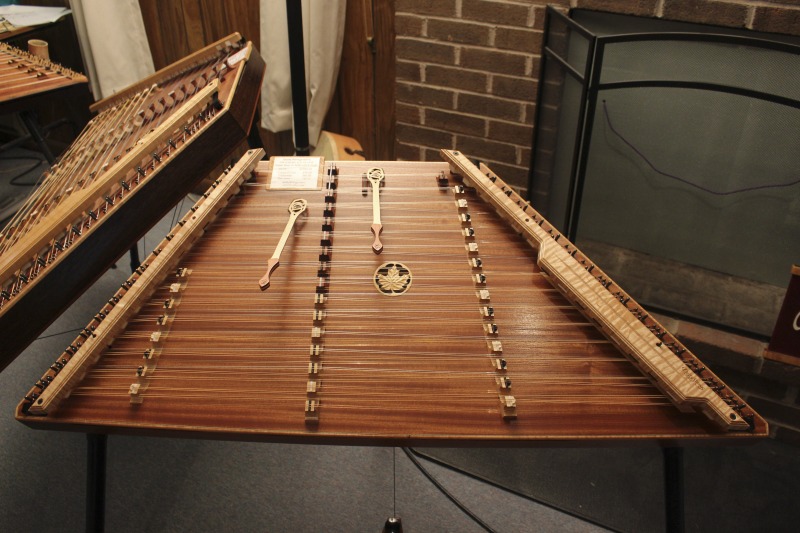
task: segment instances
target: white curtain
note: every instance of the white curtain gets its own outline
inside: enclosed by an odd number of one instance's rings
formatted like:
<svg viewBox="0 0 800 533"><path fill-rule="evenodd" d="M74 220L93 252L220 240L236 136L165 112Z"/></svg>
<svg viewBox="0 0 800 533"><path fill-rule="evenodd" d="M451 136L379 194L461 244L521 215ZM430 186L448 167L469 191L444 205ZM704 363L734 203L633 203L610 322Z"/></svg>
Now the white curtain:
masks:
<svg viewBox="0 0 800 533"><path fill-rule="evenodd" d="M308 113L309 141L312 146L316 146L328 108L334 92L337 80L344 34L346 0L302 0L304 49ZM266 64L266 72L262 92L262 127L275 133L293 128L292 109L291 79L290 75L286 0L260 0L261 52Z"/></svg>
<svg viewBox="0 0 800 533"><path fill-rule="evenodd" d="M95 99L106 97L153 73L154 67L138 0L69 0L80 42L82 55Z"/></svg>

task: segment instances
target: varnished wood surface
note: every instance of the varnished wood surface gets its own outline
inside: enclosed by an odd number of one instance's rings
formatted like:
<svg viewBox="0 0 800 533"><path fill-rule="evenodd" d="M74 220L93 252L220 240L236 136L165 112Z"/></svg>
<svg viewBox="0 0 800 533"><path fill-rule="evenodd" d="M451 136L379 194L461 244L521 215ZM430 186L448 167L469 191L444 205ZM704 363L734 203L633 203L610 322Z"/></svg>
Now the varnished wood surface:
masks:
<svg viewBox="0 0 800 533"><path fill-rule="evenodd" d="M163 88L176 77L204 74L203 67L185 73L183 67L161 71L163 87L142 97L136 90L130 100L104 107L50 172L51 183L58 188L60 174L76 181L76 185L23 220L28 233L0 254L0 285L4 292L0 301L0 329L3 333L3 343L0 349L0 370L8 364L104 271L124 253L160 218L246 138L252 119L264 68L264 62L257 53L250 53L247 59L226 70L225 81L208 78L206 87L192 94L202 100L203 118L168 127L175 116L198 102L188 94L182 104L138 128L123 114L140 108L149 109L167 95ZM152 156L155 139L159 155L159 162ZM166 138L177 139L173 149L167 146ZM3 232L16 231L14 219ZM217 92L220 104L212 105L213 92ZM183 126L193 128L190 135L183 135ZM79 236L71 231L72 226L82 228ZM36 266L40 257L47 258L41 268ZM90 213L100 216L99 220L90 220ZM107 166L98 167L99 162L108 161ZM219 82L218 88L213 91L209 88Z"/></svg>
<svg viewBox="0 0 800 533"><path fill-rule="evenodd" d="M460 183L443 163L340 162L330 262L330 280L324 320L315 322L313 312L320 260L325 191L267 191L263 178L247 183L179 264L192 272L185 278L168 276L121 335L58 408L44 416L25 414L25 400L18 409L18 418L33 427L279 441L390 444L530 444L538 442L740 442L766 434L766 424L757 416L753 432L724 432L701 414L680 412L547 281L536 264L536 251L474 192L465 192L486 284L476 287L452 187ZM186 283L161 343L160 359L139 404L131 404L129 390L165 306L175 282ZM266 291L257 286L287 220L287 206L298 196L308 200L307 215L299 218ZM385 262L402 262L414 275L408 293L388 297L376 291L372 273ZM372 196L363 192L362 174L376 165L387 175L381 192L382 254L372 251ZM507 369L498 371L488 345L478 290L488 289ZM317 394L307 394L313 327L323 328ZM498 394L513 394L517 404L515 420L503 420ZM319 400L319 422L307 422L303 407L310 396ZM512 389L499 390L496 377L509 377ZM436 179L443 171L449 178L446 188Z"/></svg>
<svg viewBox="0 0 800 533"><path fill-rule="evenodd" d="M260 45L259 14L258 2L254 0L184 0L180 2L158 2L154 0L140 0L139 2L151 51L156 68L162 68L234 32L238 32L246 39L253 42L257 50Z"/></svg>

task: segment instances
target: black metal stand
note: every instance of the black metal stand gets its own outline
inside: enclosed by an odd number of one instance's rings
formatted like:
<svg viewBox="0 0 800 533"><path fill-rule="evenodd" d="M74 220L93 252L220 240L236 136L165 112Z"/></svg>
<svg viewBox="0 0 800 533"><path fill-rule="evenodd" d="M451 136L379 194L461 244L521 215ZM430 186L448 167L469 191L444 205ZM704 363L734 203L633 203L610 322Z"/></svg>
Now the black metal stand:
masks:
<svg viewBox="0 0 800 533"><path fill-rule="evenodd" d="M50 164L54 164L55 157L47 144L42 131L38 124L38 121L35 114L31 111L26 110L19 113L21 119L33 140L35 141L39 148Z"/></svg>
<svg viewBox="0 0 800 533"><path fill-rule="evenodd" d="M306 97L306 86L303 29L302 12L300 0L286 0L289 49L290 69L294 126L294 138L296 155L305 156L310 154L308 123L308 115Z"/></svg>
<svg viewBox="0 0 800 533"><path fill-rule="evenodd" d="M398 517L389 517L386 521L382 530L382 533L403 533L403 529L401 519Z"/></svg>
<svg viewBox="0 0 800 533"><path fill-rule="evenodd" d="M664 447L663 452L666 527L667 533L683 533L685 525L684 499L683 495L684 477L683 448L677 447Z"/></svg>
<svg viewBox="0 0 800 533"><path fill-rule="evenodd" d="M134 244L130 249L129 253L130 259L130 266L131 272L135 271L141 264L138 248L138 243L134 243Z"/></svg>
<svg viewBox="0 0 800 533"><path fill-rule="evenodd" d="M107 434L87 434L87 475L86 498L86 525L85 532L90 533L99 533L104 531L105 519L105 496L106 466Z"/></svg>

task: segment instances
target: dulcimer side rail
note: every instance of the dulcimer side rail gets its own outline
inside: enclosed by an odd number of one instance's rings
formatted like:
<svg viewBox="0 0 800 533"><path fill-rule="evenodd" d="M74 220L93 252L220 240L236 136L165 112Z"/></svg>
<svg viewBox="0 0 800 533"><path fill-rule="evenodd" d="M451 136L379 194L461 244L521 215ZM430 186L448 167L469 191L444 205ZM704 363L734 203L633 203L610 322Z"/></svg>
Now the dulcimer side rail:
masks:
<svg viewBox="0 0 800 533"><path fill-rule="evenodd" d="M589 319L597 325L602 333L614 344L683 412L698 410L725 430L750 430L752 415L748 407L733 391L728 388L673 336L561 234L509 186L482 163L479 169L459 151L441 150L442 157L451 165L451 170L462 177L465 184L474 188L481 197L492 205L500 216L515 227L538 252L537 263L549 277L549 281Z"/></svg>
<svg viewBox="0 0 800 533"><path fill-rule="evenodd" d="M210 224L227 203L240 189L264 154L263 149L249 150L236 164L224 172L155 249L153 253L139 266L103 309L89 324L34 386L25 397L26 406L24 410L31 415L43 415L58 405L59 401L68 396L73 386L81 379L107 346L123 331L129 321L139 310L139 306L166 276L175 269L181 258L196 240L202 236L204 228Z"/></svg>
<svg viewBox="0 0 800 533"><path fill-rule="evenodd" d="M234 33L93 106L99 112L41 180L40 185L0 233L0 330L16 332L6 337L0 351L0 371L6 366L64 310L156 222L223 161L239 150L249 131L266 65L249 42Z"/></svg>

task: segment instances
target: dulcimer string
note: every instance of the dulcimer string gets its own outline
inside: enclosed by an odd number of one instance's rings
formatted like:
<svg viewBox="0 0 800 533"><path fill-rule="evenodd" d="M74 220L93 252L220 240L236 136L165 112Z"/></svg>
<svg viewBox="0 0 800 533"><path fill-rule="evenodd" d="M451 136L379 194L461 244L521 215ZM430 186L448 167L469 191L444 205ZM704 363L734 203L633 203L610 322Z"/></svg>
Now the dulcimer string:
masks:
<svg viewBox="0 0 800 533"><path fill-rule="evenodd" d="M239 228L245 235L226 241L226 246L214 253L206 253L204 246L216 239L210 236L183 257L181 263L195 271L186 279L186 287L199 292L190 297L188 291L170 313L170 329L166 330L161 346L165 355L148 379L144 402L156 398L198 400L302 403L307 397L303 390L287 391L280 372L305 375L307 368L315 277L305 282L288 282L284 288L279 281L265 294L256 288L244 293L238 284L225 284L224 289L213 281L213 276L241 275L242 269L262 269L270 251L266 245L255 245L253 239L280 236L280 232L251 229L260 219L239 221L232 214L236 210L223 211L218 223L244 223ZM434 273L425 280L415 279L416 301L400 307L393 317L399 327L379 321L379 332L367 321L376 318L369 306L377 296L360 288L366 282L351 272L377 260L367 246L366 250L352 243L356 230L333 231L332 290L328 295L327 320L342 320L347 326L326 330L320 380L323 409L383 410L363 401L366 394L379 403L394 402L398 411L422 412L420 395L428 387L432 401L456 404L458 413L487 412L470 404L473 394L481 394L496 401L497 389L492 380L498 375L485 364L494 355L456 347L485 343L485 334L414 332L413 325L417 321L445 320L458 323L462 316L473 318L480 324L479 304L471 290L466 294L459 293L463 280L443 288L439 284L449 279L446 274ZM515 335L503 332L503 343L520 345L529 337L528 332L552 331L557 336L563 327L580 330L572 337L551 338L549 333L537 338L524 354L505 354L513 362L514 396L529 403L670 405L646 378L632 371L620 375L590 375L593 368L628 361L616 351L610 360L606 353L596 355L587 346L608 346L608 341L595 332L586 336L580 329L592 326L568 305L550 305L550 310L569 310L570 316L579 320L551 321L546 327L521 329ZM129 322L131 328L117 338L126 342L122 350L113 344L91 371L119 382L119 387L92 386L92 376L74 390L75 396L109 394L126 399L136 369L125 365L129 356L138 352L130 346L149 347L149 337L162 313L157 305L171 285L168 282L155 291L152 303L145 304L141 315ZM385 222L395 216L402 231L396 236L414 238L415 245L406 242L391 249L399 254L416 253L428 265L442 268L468 260L463 244L443 246L437 239L450 239L458 231L428 230L422 222L411 230L408 222L427 211L412 201L386 202ZM513 251L482 254L490 271L492 262L503 266L491 272L489 291L504 295L502 309L509 313L523 305L524 293L517 297L517 286L553 293L554 288L533 287L543 274L529 265L536 253ZM319 254L319 245L298 245L293 248L298 257L282 264L314 269L320 261L310 259ZM335 217L338 226L369 221L369 205L357 206L364 216ZM454 378L476 385L474 393L456 392L448 386ZM280 344L283 334L306 339L307 344L270 347L270 340ZM558 358L549 357L547 346L558 346L557 352L567 351L570 359L565 365L562 352ZM302 230L319 235L320 216ZM408 376L425 378L404 388L396 384ZM566 382L586 392L552 390ZM214 382L208 387L182 383L184 379ZM270 309L270 297L280 298L280 313ZM425 347L452 345L447 355ZM527 272L515 274L504 269L527 265ZM285 223L285 214L271 219L277 228ZM441 214L454 217L452 203ZM411 354L396 346L410 343ZM436 301L437 296L450 298L449 304ZM243 303L246 310L224 308ZM339 187L340 199L349 189ZM493 403L489 410L496 413L500 410ZM269 318L279 318L273 328ZM266 310L250 305L257 301ZM551 366L561 357L558 369ZM208 327L215 314L217 323Z"/></svg>
<svg viewBox="0 0 800 533"><path fill-rule="evenodd" d="M154 113L148 123L141 122L149 128L144 133L158 129L164 120L189 100L185 98L180 102L173 101L173 105L167 106L155 99L173 93L181 87L188 85L194 87L191 82L198 78L204 81L198 85L206 85L206 80L196 75L209 69L208 65L199 65L162 83L161 91L155 91L153 86L140 90L121 104L103 110L87 127L79 138L46 175L45 186L35 190L15 217L7 224L6 228L15 227L13 243L4 243L6 248L21 238L35 223L37 217L42 217L63 198L74 192L85 188L118 158L125 154L143 134L133 127L136 118L148 112ZM218 55L210 68L216 71L217 66L226 58ZM162 108L158 114L153 109L156 104ZM26 219L33 223L18 227ZM102 143L98 150L92 150L98 142ZM221 69L220 76L227 69Z"/></svg>

